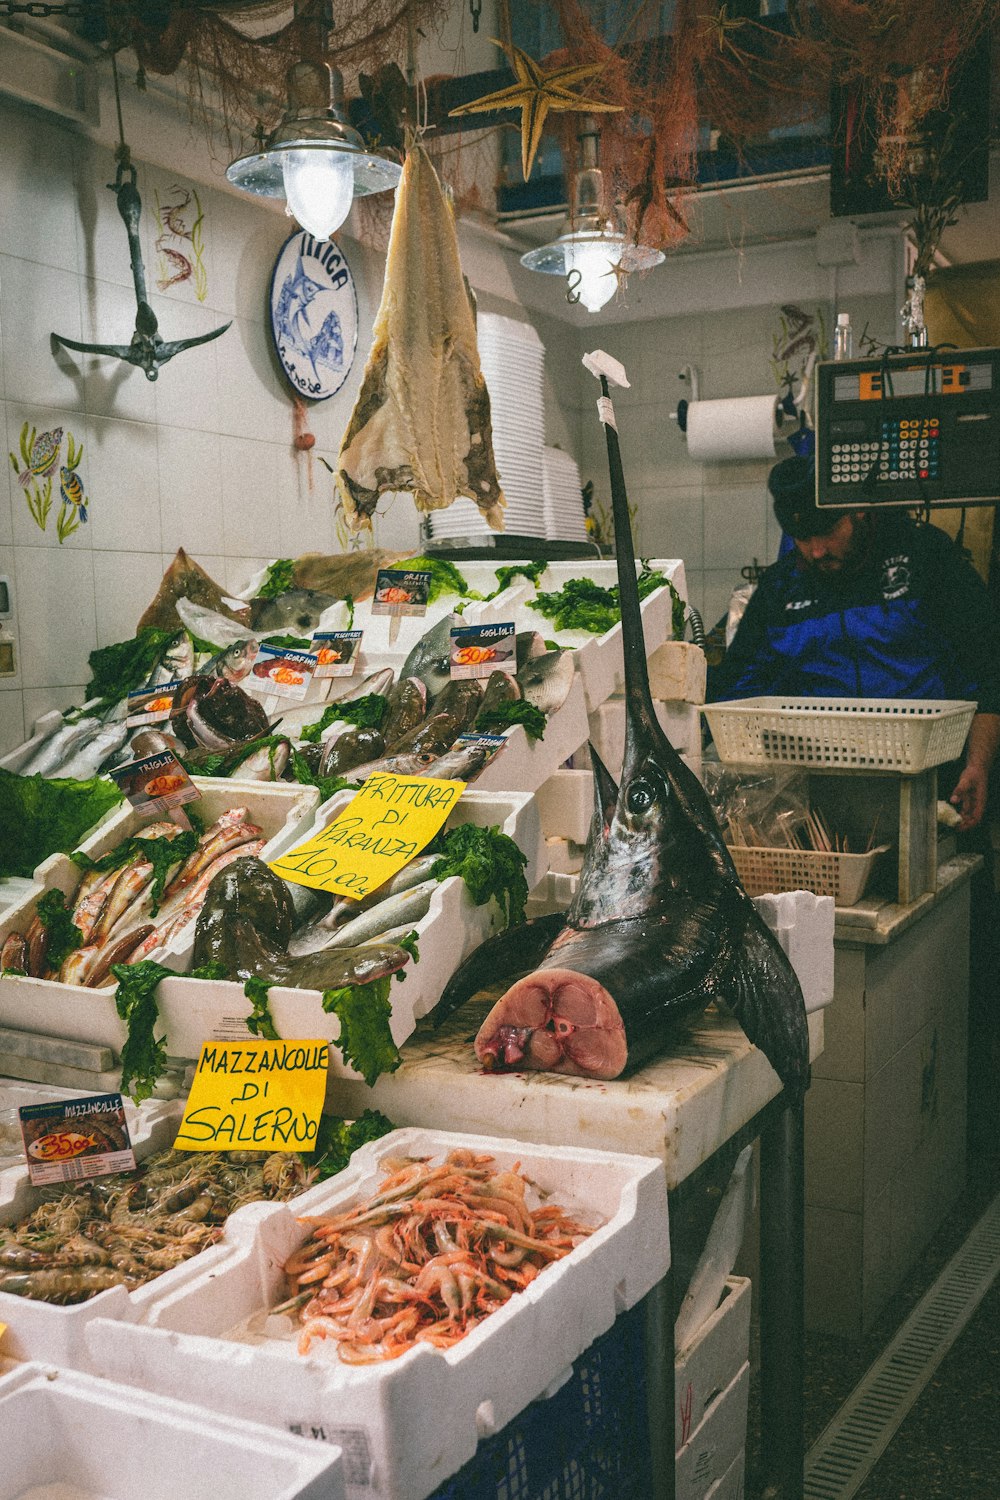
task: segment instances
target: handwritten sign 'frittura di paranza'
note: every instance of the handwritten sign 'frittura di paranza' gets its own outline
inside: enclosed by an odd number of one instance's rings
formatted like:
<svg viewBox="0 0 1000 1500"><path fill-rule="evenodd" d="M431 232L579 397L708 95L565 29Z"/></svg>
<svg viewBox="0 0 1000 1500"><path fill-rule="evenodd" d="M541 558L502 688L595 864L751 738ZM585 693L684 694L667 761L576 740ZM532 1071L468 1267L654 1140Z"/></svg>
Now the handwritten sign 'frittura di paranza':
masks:
<svg viewBox="0 0 1000 1500"><path fill-rule="evenodd" d="M236 1043L204 1042L174 1149L193 1151L227 1150L237 1148L271 1152L308 1150L314 1147L326 1088L330 1046L323 1040L274 1041L252 1040Z"/></svg>
<svg viewBox="0 0 1000 1500"><path fill-rule="evenodd" d="M270 868L284 880L359 899L380 887L411 861L440 830L465 788L463 781L377 773L371 774L343 812L319 834L270 862Z"/></svg>

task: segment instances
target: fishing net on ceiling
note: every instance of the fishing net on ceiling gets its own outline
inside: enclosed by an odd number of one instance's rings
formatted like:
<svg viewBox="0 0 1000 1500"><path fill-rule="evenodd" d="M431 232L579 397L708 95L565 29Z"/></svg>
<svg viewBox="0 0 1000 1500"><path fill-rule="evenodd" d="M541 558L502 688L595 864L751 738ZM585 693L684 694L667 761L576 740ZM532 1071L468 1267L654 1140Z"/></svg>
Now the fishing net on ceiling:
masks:
<svg viewBox="0 0 1000 1500"><path fill-rule="evenodd" d="M338 0L332 10L320 0L292 5L289 0L164 0L158 5L145 0L103 0L103 31L112 49L132 48L142 71L169 76L184 68L191 100L203 103L210 98L221 111L230 147L261 123L270 129L283 108L285 69L300 58L328 60L352 79L375 72L386 62L406 57L409 37L439 22L450 11L450 0ZM329 19L333 24L325 41Z"/></svg>
<svg viewBox="0 0 1000 1500"><path fill-rule="evenodd" d="M811 0L773 21L758 20L759 6L730 0L677 0L665 35L661 0L623 0L598 6L591 0L545 0L544 9L556 13L566 45L545 59L547 68L566 62L597 62L602 68L593 90L603 101L621 104L621 113L601 116L601 162L609 195L633 240L665 248L688 233L688 197L698 184L698 151L720 142L740 156L775 130L804 126L827 112L832 84L852 89L857 109L865 111L880 143L878 167L891 197L903 195L924 122L947 107L956 72L1000 9L994 0L836 0ZM576 165L579 115L555 117L569 179Z"/></svg>

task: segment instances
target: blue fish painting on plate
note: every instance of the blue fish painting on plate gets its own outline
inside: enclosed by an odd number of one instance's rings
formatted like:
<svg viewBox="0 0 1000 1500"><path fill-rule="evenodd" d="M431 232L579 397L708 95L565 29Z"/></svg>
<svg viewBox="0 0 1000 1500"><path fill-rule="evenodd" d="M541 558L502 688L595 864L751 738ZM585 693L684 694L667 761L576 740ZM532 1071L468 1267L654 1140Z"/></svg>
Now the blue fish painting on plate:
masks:
<svg viewBox="0 0 1000 1500"><path fill-rule="evenodd" d="M302 230L287 239L275 263L270 292L271 325L276 352L291 386L302 396L315 401L327 399L341 388L350 372L356 349L358 325L357 297L353 278L344 254L334 241L318 241Z"/></svg>

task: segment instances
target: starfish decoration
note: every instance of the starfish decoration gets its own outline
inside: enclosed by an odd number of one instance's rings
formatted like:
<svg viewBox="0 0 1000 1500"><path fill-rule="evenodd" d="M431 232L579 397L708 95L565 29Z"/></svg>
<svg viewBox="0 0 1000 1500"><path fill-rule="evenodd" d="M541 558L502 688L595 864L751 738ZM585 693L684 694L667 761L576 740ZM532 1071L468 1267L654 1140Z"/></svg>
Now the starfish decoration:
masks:
<svg viewBox="0 0 1000 1500"><path fill-rule="evenodd" d="M517 83L451 110L450 115L455 116L515 108L521 111L522 170L525 181L529 177L541 137L548 111L618 112L622 106L584 98L573 92L573 88L601 73L603 64L597 63L564 66L546 73L536 61L516 46L506 47L495 41L503 50L517 79Z"/></svg>

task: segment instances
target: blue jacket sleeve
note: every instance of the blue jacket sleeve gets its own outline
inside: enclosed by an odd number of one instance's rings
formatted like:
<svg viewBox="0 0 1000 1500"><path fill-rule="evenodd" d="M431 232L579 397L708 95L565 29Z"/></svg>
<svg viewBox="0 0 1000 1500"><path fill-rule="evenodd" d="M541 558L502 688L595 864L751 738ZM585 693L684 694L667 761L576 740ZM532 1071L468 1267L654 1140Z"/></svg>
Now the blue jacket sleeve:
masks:
<svg viewBox="0 0 1000 1500"><path fill-rule="evenodd" d="M768 642L765 601L766 581L762 580L751 596L732 642L722 662L710 674L707 697L712 702L764 695L773 692L777 658Z"/></svg>

